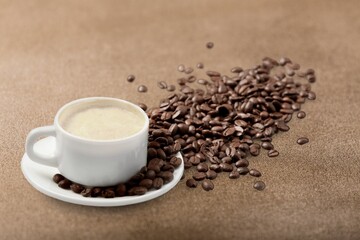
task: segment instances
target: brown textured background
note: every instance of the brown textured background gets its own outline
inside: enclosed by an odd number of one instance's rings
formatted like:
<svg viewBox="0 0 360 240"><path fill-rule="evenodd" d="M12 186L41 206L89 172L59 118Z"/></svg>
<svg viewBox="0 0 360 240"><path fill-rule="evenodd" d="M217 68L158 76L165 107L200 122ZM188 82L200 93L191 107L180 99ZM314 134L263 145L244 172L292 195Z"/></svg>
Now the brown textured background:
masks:
<svg viewBox="0 0 360 240"><path fill-rule="evenodd" d="M0 167L1 171L0 192L0 239L198 239L202 238L211 239L360 239L360 120L360 32L359 1L141 1L0 1ZM155 86L158 79L173 83L181 74L176 71L178 63L193 66L201 60L207 68L224 72L235 66L250 67L258 63L265 55L277 58L286 55L306 68L316 68L318 80L313 87L318 97L316 101L306 103L303 108L308 114L304 120L294 119L290 122L291 131L275 136L274 142L281 155L273 160L264 155L251 159L253 166L261 170L268 188L261 193L252 188L253 178L247 177L232 181L223 174L215 180L215 189L211 192L186 188L184 181L164 196L150 202L126 207L110 208L85 207L62 202L39 193L27 183L20 170L20 161L24 151L24 143L27 133L35 127L51 124L56 111L65 103L78 98L92 96L110 96L155 105L160 97L168 94ZM310 144L300 146L294 142L301 136L309 136ZM137 93L136 86L145 83L149 88L148 94ZM131 72L138 77L133 84L126 83L125 78ZM213 50L206 50L205 43L210 40L216 42Z"/></svg>

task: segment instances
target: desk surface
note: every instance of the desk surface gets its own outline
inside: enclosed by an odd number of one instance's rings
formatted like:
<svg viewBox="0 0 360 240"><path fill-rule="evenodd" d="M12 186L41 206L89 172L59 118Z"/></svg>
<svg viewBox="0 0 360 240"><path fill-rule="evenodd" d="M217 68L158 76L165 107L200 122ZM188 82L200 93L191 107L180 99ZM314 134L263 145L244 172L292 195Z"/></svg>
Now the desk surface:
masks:
<svg viewBox="0 0 360 240"><path fill-rule="evenodd" d="M0 162L1 173L0 190L0 239L199 239L203 237L212 239L360 239L360 139L360 65L360 34L359 1L170 1L32 1L1 1L0 16ZM27 133L35 127L52 124L56 111L67 102L78 98L92 96L110 96L155 106L160 98L168 94L155 85L159 79L173 84L181 74L176 71L178 64L192 66L201 61L207 68L224 72L235 66L250 67L259 63L264 56L274 57L289 56L305 68L310 67L316 69L318 81L312 86L318 98L302 106L308 115L304 120L294 119L290 122L291 131L274 136L274 144L281 154L275 159L269 159L264 153L253 159L253 166L261 170L268 188L261 193L252 188L253 178L247 177L232 181L222 174L215 181L215 189L210 192L187 188L182 181L166 195L150 202L126 207L110 208L85 207L62 202L43 195L30 186L21 173L20 161L24 151L24 143ZM301 136L308 136L310 144L299 146L294 142ZM146 84L149 89L147 94L138 93L136 89L139 84ZM126 76L131 73L138 77L132 85L126 82ZM206 41L213 41L215 46L211 51L205 48Z"/></svg>

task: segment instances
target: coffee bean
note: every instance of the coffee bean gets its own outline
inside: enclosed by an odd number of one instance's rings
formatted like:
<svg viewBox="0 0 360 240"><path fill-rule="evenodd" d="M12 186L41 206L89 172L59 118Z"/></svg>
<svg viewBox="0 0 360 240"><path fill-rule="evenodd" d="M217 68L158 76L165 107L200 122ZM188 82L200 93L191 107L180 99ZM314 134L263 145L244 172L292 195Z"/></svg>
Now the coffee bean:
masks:
<svg viewBox="0 0 360 240"><path fill-rule="evenodd" d="M169 85L167 88L167 90L171 92L174 91L175 91L176 88L175 85Z"/></svg>
<svg viewBox="0 0 360 240"><path fill-rule="evenodd" d="M261 173L257 170L256 169L252 169L249 171L249 175L256 177L261 177Z"/></svg>
<svg viewBox="0 0 360 240"><path fill-rule="evenodd" d="M233 171L229 174L229 178L232 179L236 179L240 177L240 173L237 171Z"/></svg>
<svg viewBox="0 0 360 240"><path fill-rule="evenodd" d="M217 177L217 173L213 170L211 170L209 169L206 173L206 178L210 179L211 180L215 179Z"/></svg>
<svg viewBox="0 0 360 240"><path fill-rule="evenodd" d="M53 177L53 181L58 184L59 182L65 179L61 174L55 174Z"/></svg>
<svg viewBox="0 0 360 240"><path fill-rule="evenodd" d="M239 160L235 163L236 168L237 167L248 167L249 163L248 160L244 159L241 159Z"/></svg>
<svg viewBox="0 0 360 240"><path fill-rule="evenodd" d="M308 95L308 99L311 100L315 100L316 98L316 94L313 92L309 92Z"/></svg>
<svg viewBox="0 0 360 240"><path fill-rule="evenodd" d="M272 143L270 142L263 142L261 145L264 149L269 150L273 149L274 147Z"/></svg>
<svg viewBox="0 0 360 240"><path fill-rule="evenodd" d="M165 184L171 182L173 179L173 173L170 171L162 171L164 172L160 172L157 176L162 178L164 183Z"/></svg>
<svg viewBox="0 0 360 240"><path fill-rule="evenodd" d="M116 196L122 197L120 196L125 196L127 192L127 189L125 184L120 184L116 186L115 191Z"/></svg>
<svg viewBox="0 0 360 240"><path fill-rule="evenodd" d="M265 189L266 187L265 183L262 181L256 181L253 186L255 189L261 191Z"/></svg>
<svg viewBox="0 0 360 240"><path fill-rule="evenodd" d="M101 196L102 192L102 189L100 187L96 187L92 189L91 192L91 197L97 197Z"/></svg>
<svg viewBox="0 0 360 240"><path fill-rule="evenodd" d="M184 72L185 68L186 67L182 64L181 63L178 67L178 71L180 72Z"/></svg>
<svg viewBox="0 0 360 240"><path fill-rule="evenodd" d="M268 151L268 156L271 157L276 157L280 154L279 153L277 150L273 149Z"/></svg>
<svg viewBox="0 0 360 240"><path fill-rule="evenodd" d="M184 72L187 74L191 74L194 70L194 69L190 67L186 67L188 68L185 68Z"/></svg>
<svg viewBox="0 0 360 240"><path fill-rule="evenodd" d="M277 128L281 131L288 131L290 129L286 124L284 121L281 120L277 122Z"/></svg>
<svg viewBox="0 0 360 240"><path fill-rule="evenodd" d="M133 75L128 75L127 80L129 82L133 82L135 80L135 76Z"/></svg>
<svg viewBox="0 0 360 240"><path fill-rule="evenodd" d="M168 87L167 83L163 81L159 81L158 83L157 81L157 86L161 89L166 89Z"/></svg>
<svg viewBox="0 0 360 240"><path fill-rule="evenodd" d="M198 79L197 82L198 83L202 85L205 85L209 82L206 80L202 79Z"/></svg>
<svg viewBox="0 0 360 240"><path fill-rule="evenodd" d="M197 170L200 172L207 172L208 170L208 165L207 164L202 162L203 163L199 163L197 166Z"/></svg>
<svg viewBox="0 0 360 240"><path fill-rule="evenodd" d="M195 182L195 180L190 178L190 180L189 178L186 182L186 186L190 188L196 188L198 184L196 180Z"/></svg>
<svg viewBox="0 0 360 240"><path fill-rule="evenodd" d="M134 187L129 190L129 195L143 195L147 192L147 188L146 187L142 187L140 186L138 187Z"/></svg>
<svg viewBox="0 0 360 240"><path fill-rule="evenodd" d="M148 189L152 189L151 188L153 185L153 180L149 179L144 179L140 181L139 186L140 186L144 187Z"/></svg>
<svg viewBox="0 0 360 240"><path fill-rule="evenodd" d="M175 156L170 159L170 164L172 165L176 168L180 166L182 162L181 158L175 157Z"/></svg>
<svg viewBox="0 0 360 240"><path fill-rule="evenodd" d="M65 179L61 180L59 183L58 181L58 186L61 188L66 189L70 189L71 181L67 179Z"/></svg>
<svg viewBox="0 0 360 240"><path fill-rule="evenodd" d="M198 63L197 66L198 69L203 69L204 68L204 64L202 63Z"/></svg>
<svg viewBox="0 0 360 240"><path fill-rule="evenodd" d="M243 72L243 69L240 67L233 67L231 70L232 73L239 73Z"/></svg>
<svg viewBox="0 0 360 240"><path fill-rule="evenodd" d="M138 87L138 92L145 93L143 92L147 92L148 89L147 88L145 85L141 85L139 86Z"/></svg>
<svg viewBox="0 0 360 240"><path fill-rule="evenodd" d="M142 109L145 111L147 110L147 105L146 105L143 103L138 103L137 105Z"/></svg>
<svg viewBox="0 0 360 240"><path fill-rule="evenodd" d="M195 172L192 177L193 177L194 180L199 181L200 181L206 178L206 174L203 172Z"/></svg>
<svg viewBox="0 0 360 240"><path fill-rule="evenodd" d="M207 179L205 179L202 183L202 188L206 191L210 191L214 189L214 185L211 180Z"/></svg>
<svg viewBox="0 0 360 240"><path fill-rule="evenodd" d="M158 177L154 179L153 182L153 186L155 189L159 189L163 186L164 182L162 178Z"/></svg>
<svg viewBox="0 0 360 240"><path fill-rule="evenodd" d="M305 137L301 137L299 138L298 138L297 142L300 146L301 145L305 144L309 142L309 139Z"/></svg>
<svg viewBox="0 0 360 240"><path fill-rule="evenodd" d="M221 167L217 164L211 164L209 168L214 171L217 172L221 172L222 171Z"/></svg>
<svg viewBox="0 0 360 240"><path fill-rule="evenodd" d="M306 117L306 113L303 111L299 111L297 115L298 118L301 119L302 119Z"/></svg>
<svg viewBox="0 0 360 240"><path fill-rule="evenodd" d="M115 197L115 193L113 189L109 188L107 188L103 190L101 195L103 196L101 197L108 198L113 198Z"/></svg>
<svg viewBox="0 0 360 240"><path fill-rule="evenodd" d="M206 45L207 48L210 49L214 47L214 43L212 42L207 42Z"/></svg>
<svg viewBox="0 0 360 240"><path fill-rule="evenodd" d="M85 197L91 197L92 189L90 188L85 188L81 193L82 196Z"/></svg>
<svg viewBox="0 0 360 240"><path fill-rule="evenodd" d="M227 172L231 172L233 170L233 166L231 164L225 163L220 163L219 165L222 171Z"/></svg>
<svg viewBox="0 0 360 240"><path fill-rule="evenodd" d="M84 189L84 187L83 186L79 184L74 183L70 185L71 190L76 193L81 193Z"/></svg>
<svg viewBox="0 0 360 240"><path fill-rule="evenodd" d="M249 173L249 169L246 167L240 167L236 169L238 170L236 171L238 171L240 175L245 175Z"/></svg>
<svg viewBox="0 0 360 240"><path fill-rule="evenodd" d="M256 156L258 156L260 153L260 145L258 144L251 144L249 150L251 155Z"/></svg>
<svg viewBox="0 0 360 240"><path fill-rule="evenodd" d="M156 172L154 170L150 169L146 172L145 177L146 178L153 180L154 180L156 176ZM149 167L149 164L148 165Z"/></svg>

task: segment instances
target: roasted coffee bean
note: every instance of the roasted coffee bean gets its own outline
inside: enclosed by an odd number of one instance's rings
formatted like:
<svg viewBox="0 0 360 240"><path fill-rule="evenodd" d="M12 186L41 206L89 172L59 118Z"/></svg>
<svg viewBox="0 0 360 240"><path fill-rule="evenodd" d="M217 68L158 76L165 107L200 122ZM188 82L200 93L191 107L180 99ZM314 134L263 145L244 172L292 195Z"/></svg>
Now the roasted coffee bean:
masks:
<svg viewBox="0 0 360 240"><path fill-rule="evenodd" d="M145 177L146 178L153 180L154 180L156 176L156 172L154 170L150 169L146 172Z"/></svg>
<svg viewBox="0 0 360 240"><path fill-rule="evenodd" d="M257 170L256 169L252 169L249 171L249 175L256 177L261 177L261 173Z"/></svg>
<svg viewBox="0 0 360 240"><path fill-rule="evenodd" d="M300 111L297 113L297 117L300 119L302 119L306 117L306 113L304 111Z"/></svg>
<svg viewBox="0 0 360 240"><path fill-rule="evenodd" d="M157 81L157 86L161 89L166 89L168 86L166 82L164 81L159 81L158 83Z"/></svg>
<svg viewBox="0 0 360 240"><path fill-rule="evenodd" d="M70 185L71 190L76 193L81 193L84 189L84 187L83 186L79 184L74 183Z"/></svg>
<svg viewBox="0 0 360 240"><path fill-rule="evenodd" d="M307 99L308 98L310 100L315 100L316 98L316 94L313 92L309 92L308 95Z"/></svg>
<svg viewBox="0 0 360 240"><path fill-rule="evenodd" d="M288 131L290 129L286 124L284 121L280 120L277 122L277 128L281 131Z"/></svg>
<svg viewBox="0 0 360 240"><path fill-rule="evenodd" d="M82 196L85 197L91 197L92 189L90 188L85 188L81 193Z"/></svg>
<svg viewBox="0 0 360 240"><path fill-rule="evenodd" d="M206 178L213 180L214 179L217 177L217 173L213 170L209 169L206 173Z"/></svg>
<svg viewBox="0 0 360 240"><path fill-rule="evenodd" d="M225 163L220 163L219 165L222 171L227 172L231 172L233 170L233 166L231 164Z"/></svg>
<svg viewBox="0 0 360 240"><path fill-rule="evenodd" d="M153 186L155 189L159 189L163 186L164 182L164 180L160 177L158 177L154 179L153 182Z"/></svg>
<svg viewBox="0 0 360 240"><path fill-rule="evenodd" d="M249 150L251 155L256 156L258 156L260 153L260 145L258 144L251 144Z"/></svg>
<svg viewBox="0 0 360 240"><path fill-rule="evenodd" d="M239 160L235 163L236 168L237 167L248 167L249 163L248 160L244 159L241 159Z"/></svg>
<svg viewBox="0 0 360 240"><path fill-rule="evenodd" d="M273 149L268 151L268 156L271 157L276 157L280 154L279 153L277 150Z"/></svg>
<svg viewBox="0 0 360 240"><path fill-rule="evenodd" d="M115 190L115 194L120 197L123 196L125 196L127 192L127 188L125 184L120 184L116 186Z"/></svg>
<svg viewBox="0 0 360 240"><path fill-rule="evenodd" d="M300 146L301 145L305 144L309 142L309 139L305 137L301 137L299 138L298 138L297 142Z"/></svg>
<svg viewBox="0 0 360 240"><path fill-rule="evenodd" d="M133 82L135 80L135 76L133 75L128 75L127 80L129 82Z"/></svg>
<svg viewBox="0 0 360 240"><path fill-rule="evenodd" d="M169 85L168 87L167 85L167 90L170 92L175 91L176 88L175 85Z"/></svg>
<svg viewBox="0 0 360 240"><path fill-rule="evenodd" d="M142 85L138 86L138 90L137 88L138 92L144 93L147 92L148 89L147 88L145 85Z"/></svg>
<svg viewBox="0 0 360 240"><path fill-rule="evenodd" d="M240 177L240 175L238 171L232 171L231 173L230 171L229 178L232 179L236 179Z"/></svg>
<svg viewBox="0 0 360 240"><path fill-rule="evenodd" d="M238 171L240 175L245 175L249 173L249 169L246 167L240 167L236 169L238 170L236 171Z"/></svg>
<svg viewBox="0 0 360 240"><path fill-rule="evenodd" d="M199 158L195 156L191 156L189 160L190 163L194 166L196 166L200 163L200 159Z"/></svg>
<svg viewBox="0 0 360 240"><path fill-rule="evenodd" d="M71 181L67 179L65 179L61 180L59 183L58 181L58 186L61 188L66 189L70 189Z"/></svg>
<svg viewBox="0 0 360 240"><path fill-rule="evenodd" d="M269 150L273 149L274 147L272 143L270 142L263 142L261 145L264 149Z"/></svg>
<svg viewBox="0 0 360 240"><path fill-rule="evenodd" d="M212 42L207 42L206 45L207 48L210 49L214 47L214 43Z"/></svg>
<svg viewBox="0 0 360 240"><path fill-rule="evenodd" d="M206 178L206 173L202 172L195 172L192 177L193 177L194 180L199 181L200 181Z"/></svg>
<svg viewBox="0 0 360 240"><path fill-rule="evenodd" d="M243 69L240 67L233 67L231 70L232 73L239 73L243 72Z"/></svg>
<svg viewBox="0 0 360 240"><path fill-rule="evenodd" d="M147 109L147 105L146 105L143 103L138 103L138 105L142 110L146 111Z"/></svg>
<svg viewBox="0 0 360 240"><path fill-rule="evenodd" d="M205 85L209 82L206 80L202 79L198 79L197 82L198 83L202 85Z"/></svg>
<svg viewBox="0 0 360 240"><path fill-rule="evenodd" d="M185 68L186 67L182 64L181 63L178 67L178 71L180 72L184 72Z"/></svg>
<svg viewBox="0 0 360 240"><path fill-rule="evenodd" d="M153 170L157 173L160 172L161 167L164 165L163 160L159 158L155 158L151 160L150 160L148 164L148 168L149 170Z"/></svg>
<svg viewBox="0 0 360 240"><path fill-rule="evenodd" d="M91 197L98 197L102 195L102 189L100 187L96 187L92 189L91 192Z"/></svg>
<svg viewBox="0 0 360 240"><path fill-rule="evenodd" d="M185 68L184 72L187 74L191 74L194 70L194 69L190 67L186 67L188 68Z"/></svg>
<svg viewBox="0 0 360 240"><path fill-rule="evenodd" d="M206 191L210 191L214 189L214 185L212 181L208 179L205 179L202 183L202 188Z"/></svg>
<svg viewBox="0 0 360 240"><path fill-rule="evenodd" d="M255 189L261 191L265 189L266 187L265 183L262 181L256 181L253 186Z"/></svg>
<svg viewBox="0 0 360 240"><path fill-rule="evenodd" d="M59 182L65 179L61 174L55 174L53 177L53 181L58 184Z"/></svg>
<svg viewBox="0 0 360 240"><path fill-rule="evenodd" d="M211 164L209 168L214 171L217 172L217 173L222 171L221 167L217 164Z"/></svg>
<svg viewBox="0 0 360 240"><path fill-rule="evenodd" d="M198 63L197 66L198 69L203 69L204 68L204 64L202 63Z"/></svg>
<svg viewBox="0 0 360 240"><path fill-rule="evenodd" d="M134 187L129 190L129 195L143 195L147 192L147 188L145 187L137 186L139 187Z"/></svg>
<svg viewBox="0 0 360 240"><path fill-rule="evenodd" d="M190 188L196 188L198 184L197 181L191 178L192 179L188 179L186 182L186 186Z"/></svg>
<svg viewBox="0 0 360 240"><path fill-rule="evenodd" d="M175 156L170 159L170 164L172 165L176 168L180 166L182 162L181 158L175 157Z"/></svg>
<svg viewBox="0 0 360 240"><path fill-rule="evenodd" d="M153 180L149 179L144 179L140 181L139 186L144 187L148 189L151 189L153 185Z"/></svg>
<svg viewBox="0 0 360 240"><path fill-rule="evenodd" d="M162 171L164 172L160 172L157 176L162 178L164 181L163 180L164 184L165 184L172 181L173 179L173 173L170 171Z"/></svg>
<svg viewBox="0 0 360 240"><path fill-rule="evenodd" d="M115 197L115 193L113 189L111 188L107 188L103 190L101 194L102 197L107 198L113 198Z"/></svg>
<svg viewBox="0 0 360 240"><path fill-rule="evenodd" d="M208 170L208 165L207 164L202 162L203 163L199 163L197 166L197 170L200 172L207 172Z"/></svg>

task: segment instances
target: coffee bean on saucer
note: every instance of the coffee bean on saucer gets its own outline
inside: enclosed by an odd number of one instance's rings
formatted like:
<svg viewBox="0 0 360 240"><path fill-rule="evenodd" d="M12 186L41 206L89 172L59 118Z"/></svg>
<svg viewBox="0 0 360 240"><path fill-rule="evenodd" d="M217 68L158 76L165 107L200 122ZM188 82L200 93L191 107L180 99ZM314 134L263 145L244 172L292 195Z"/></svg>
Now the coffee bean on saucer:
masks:
<svg viewBox="0 0 360 240"><path fill-rule="evenodd" d="M196 180L195 182L195 180L191 178L186 181L186 186L190 188L196 188L198 184Z"/></svg>
<svg viewBox="0 0 360 240"><path fill-rule="evenodd" d="M160 177L158 177L154 179L153 182L153 186L155 189L159 189L163 186L164 182L164 180Z"/></svg>
<svg viewBox="0 0 360 240"><path fill-rule="evenodd" d="M83 186L79 184L74 183L70 185L71 190L76 193L81 193L84 189L84 187Z"/></svg>
<svg viewBox="0 0 360 240"><path fill-rule="evenodd" d="M145 85L142 85L138 86L138 92L142 93L147 92L148 89L147 88Z"/></svg>
<svg viewBox="0 0 360 240"><path fill-rule="evenodd" d="M305 137L301 137L299 138L298 138L297 142L300 146L301 145L305 144L309 142L309 139Z"/></svg>
<svg viewBox="0 0 360 240"><path fill-rule="evenodd" d="M65 189L70 189L71 181L67 179L62 179L64 180L61 180L58 184L59 187Z"/></svg>
<svg viewBox="0 0 360 240"><path fill-rule="evenodd" d="M146 178L153 180L154 180L156 176L156 172L154 170L150 169L146 172L145 177Z"/></svg>
<svg viewBox="0 0 360 240"><path fill-rule="evenodd" d="M101 196L102 192L102 189L100 187L96 187L92 189L91 192L91 197L97 197Z"/></svg>
<svg viewBox="0 0 360 240"><path fill-rule="evenodd" d="M149 179L144 179L140 181L139 186L146 187L144 188L151 189L153 185L153 180Z"/></svg>
<svg viewBox="0 0 360 240"><path fill-rule="evenodd" d="M214 189L214 185L212 181L208 179L205 179L202 183L202 188L206 191L210 191Z"/></svg>
<svg viewBox="0 0 360 240"><path fill-rule="evenodd" d="M206 45L207 48L210 49L214 47L214 43L212 42L207 42Z"/></svg>
<svg viewBox="0 0 360 240"><path fill-rule="evenodd" d="M174 156L174 158L173 156L170 160L170 164L174 166L176 168L181 165L182 160L179 158Z"/></svg>
<svg viewBox="0 0 360 240"><path fill-rule="evenodd" d="M145 187L137 186L139 187L134 187L129 190L129 194L130 196L135 195L143 195L147 192L147 188Z"/></svg>
<svg viewBox="0 0 360 240"><path fill-rule="evenodd" d="M115 194L120 197L125 196L127 192L127 188L125 184L120 184L116 186L115 190Z"/></svg>
<svg viewBox="0 0 360 240"><path fill-rule="evenodd" d="M266 187L265 183L262 181L256 181L253 186L255 189L261 191L265 189Z"/></svg>
<svg viewBox="0 0 360 240"><path fill-rule="evenodd" d="M135 76L131 74L129 76L128 74L127 81L129 82L133 82L135 80Z"/></svg>
<svg viewBox="0 0 360 240"><path fill-rule="evenodd" d="M59 183L60 181L64 180L64 177L60 174L56 174L53 176L53 180L55 183Z"/></svg>
<svg viewBox="0 0 360 240"><path fill-rule="evenodd" d="M157 176L162 178L164 183L165 184L173 180L173 173L169 171L163 171L161 172L160 172Z"/></svg>
<svg viewBox="0 0 360 240"><path fill-rule="evenodd" d="M107 188L103 190L102 193L102 197L107 198L113 198L115 197L115 193L113 189L111 188Z"/></svg>
<svg viewBox="0 0 360 240"><path fill-rule="evenodd" d="M92 189L90 188L85 188L81 193L82 196L85 197L91 197Z"/></svg>

